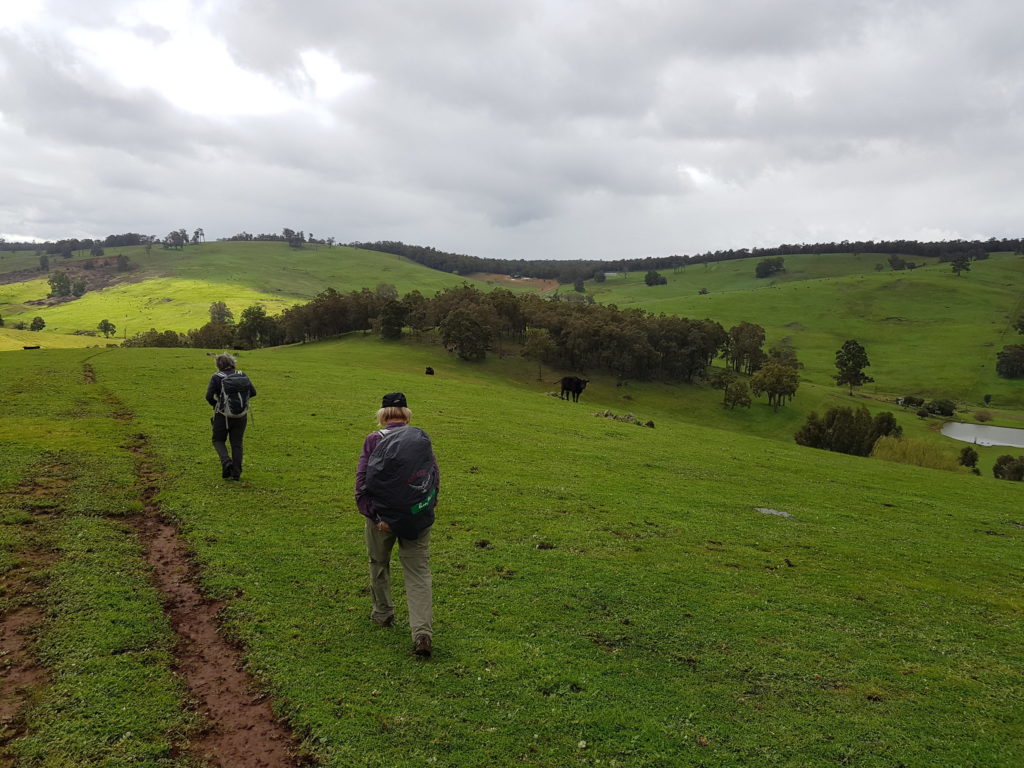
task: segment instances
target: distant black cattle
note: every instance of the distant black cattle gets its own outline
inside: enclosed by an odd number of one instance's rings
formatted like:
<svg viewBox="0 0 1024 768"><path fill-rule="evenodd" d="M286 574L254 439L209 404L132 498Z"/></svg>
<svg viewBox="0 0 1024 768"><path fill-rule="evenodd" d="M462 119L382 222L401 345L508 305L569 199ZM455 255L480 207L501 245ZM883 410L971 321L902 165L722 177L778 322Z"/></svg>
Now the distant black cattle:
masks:
<svg viewBox="0 0 1024 768"><path fill-rule="evenodd" d="M572 402L578 402L581 394L589 382L589 380L571 376L561 378L560 384L561 386L560 399L568 399L571 394Z"/></svg>
<svg viewBox="0 0 1024 768"><path fill-rule="evenodd" d="M429 366L427 366L425 370L425 374L428 375L434 375L435 373L433 368Z"/></svg>

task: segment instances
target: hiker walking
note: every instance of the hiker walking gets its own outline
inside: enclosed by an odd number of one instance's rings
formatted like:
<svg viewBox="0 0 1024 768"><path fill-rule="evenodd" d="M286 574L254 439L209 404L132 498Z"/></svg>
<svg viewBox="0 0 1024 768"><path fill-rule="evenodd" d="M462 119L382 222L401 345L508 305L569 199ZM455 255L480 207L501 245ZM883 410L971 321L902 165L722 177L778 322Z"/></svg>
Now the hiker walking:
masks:
<svg viewBox="0 0 1024 768"><path fill-rule="evenodd" d="M215 360L218 371L212 375L206 393L206 400L215 409L211 420L213 445L220 459L222 468L222 478L236 481L240 479L243 459L243 438L248 419L249 398L257 396L256 390L245 373L236 369L236 360L229 354L219 354ZM226 444L229 440L231 448L230 455Z"/></svg>
<svg viewBox="0 0 1024 768"><path fill-rule="evenodd" d="M356 472L355 498L360 513L365 516L365 540L369 557L370 585L373 605L370 619L382 627L394 626L395 608L391 593L390 561L392 549L397 540L404 578L414 655L426 658L432 654L432 579L429 564L429 543L439 485L439 471L429 437L420 428L408 426L412 416L403 393L390 393L383 397L377 420L382 429L371 433L365 438Z"/></svg>

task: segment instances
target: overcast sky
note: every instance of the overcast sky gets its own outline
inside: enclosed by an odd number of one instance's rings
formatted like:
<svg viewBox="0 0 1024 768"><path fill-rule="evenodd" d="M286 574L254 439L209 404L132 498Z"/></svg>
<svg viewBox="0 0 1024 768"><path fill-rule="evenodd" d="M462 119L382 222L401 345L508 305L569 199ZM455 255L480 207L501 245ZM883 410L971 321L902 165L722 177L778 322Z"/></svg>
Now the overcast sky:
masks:
<svg viewBox="0 0 1024 768"><path fill-rule="evenodd" d="M722 248L850 239L987 237L1024 235L1024 44L1024 5L1006 0L376 0L0 0L0 233L8 238L86 236L203 227L209 238L293 228L348 241L394 239L470 254L508 258L605 258L694 253Z"/></svg>

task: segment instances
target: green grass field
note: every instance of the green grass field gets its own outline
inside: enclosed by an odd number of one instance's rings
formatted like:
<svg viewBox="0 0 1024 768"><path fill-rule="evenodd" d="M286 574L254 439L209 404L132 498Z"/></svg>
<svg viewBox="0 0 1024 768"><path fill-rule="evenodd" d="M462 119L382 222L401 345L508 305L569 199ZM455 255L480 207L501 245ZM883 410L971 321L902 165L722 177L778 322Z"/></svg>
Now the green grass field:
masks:
<svg viewBox="0 0 1024 768"><path fill-rule="evenodd" d="M717 391L595 380L578 405L552 398L532 367L510 359L461 364L436 347L353 336L334 342L243 353L240 362L258 386L243 483L220 481L202 395L213 365L201 351L114 349L0 353L0 485L10 490L57 454L76 470L51 538L60 555L45 594L51 609L41 642L55 682L31 713L29 737L14 744L26 765L178 765L168 744L193 727L177 707L155 597L141 588L132 600L98 589L107 580L138 580L131 534L115 526L119 515L133 507L124 446L133 433L146 433L164 471L158 500L181 524L211 595L229 600L225 630L245 644L249 664L313 756L324 766L668 766L932 766L1017 766L1024 760L1021 565L1023 536L1019 484L815 451L733 428L710 405ZM406 391L417 423L433 435L443 482L433 546L436 656L424 664L410 657L407 629L383 630L370 623L361 521L351 497L355 461L382 392ZM7 561L15 560L32 523L2 495ZM120 686L129 665L154 704L124 713ZM593 416L604 408L655 420L651 430ZM136 416L130 424L111 418L109 394L116 394ZM763 406L739 416L769 434L772 414ZM82 379L85 359L95 370L96 384ZM70 631L63 616L93 623ZM703 411L686 397L710 398ZM60 755L39 749L59 742ZM761 514L767 507L793 516Z"/></svg>
<svg viewBox="0 0 1024 768"><path fill-rule="evenodd" d="M128 255L137 268L122 276L125 282L87 293L77 300L51 307L31 306L24 302L45 298L49 290L45 277L0 286L0 314L7 325L41 316L46 321L46 332L71 333L77 330L93 330L105 318L117 326L119 337L152 329L185 331L207 323L210 303L224 300L237 316L248 306L261 302L272 314L331 287L343 292L391 283L402 295L416 288L428 296L443 288L475 281L426 268L399 256L345 247L310 246L297 251L280 242L209 242L176 251L154 248L148 257L142 247L108 249L104 256ZM19 254L0 262L0 273L32 267L39 261ZM56 256L51 261L51 272L59 270L65 261Z"/></svg>
<svg viewBox="0 0 1024 768"><path fill-rule="evenodd" d="M813 383L828 384L834 374L834 353L846 339L855 338L867 349L875 384L864 388L870 392L957 398L971 404L980 404L984 394L993 394L994 402L1017 407L1024 405L1024 390L1019 383L1000 379L995 372L995 353L1004 345L1021 341L1010 325L1024 310L1024 257L997 253L987 260L974 263L971 271L957 278L946 264L933 263L913 271L875 271L874 266L886 260L878 254L785 256L787 271L768 280L753 276L757 258L688 267L678 272L664 271L668 286L646 286L640 273L610 278L604 284L586 284L598 300L623 307L641 307L653 312L715 319L728 329L744 319L765 327L769 344L792 344L805 367L802 376ZM698 295L700 288L708 288L709 294Z"/></svg>

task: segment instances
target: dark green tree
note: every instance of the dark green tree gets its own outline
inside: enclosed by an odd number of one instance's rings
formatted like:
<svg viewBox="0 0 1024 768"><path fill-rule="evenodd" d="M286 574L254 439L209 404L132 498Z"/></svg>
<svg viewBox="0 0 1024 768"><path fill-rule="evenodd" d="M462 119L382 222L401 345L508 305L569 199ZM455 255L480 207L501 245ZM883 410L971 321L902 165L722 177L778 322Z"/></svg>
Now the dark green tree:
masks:
<svg viewBox="0 0 1024 768"><path fill-rule="evenodd" d="M780 256L762 259L755 267L755 276L758 278L767 278L779 272L785 271L784 258Z"/></svg>
<svg viewBox="0 0 1024 768"><path fill-rule="evenodd" d="M724 406L730 410L736 407L744 407L749 408L751 404L750 392L746 382L737 380L732 382L727 385L724 391Z"/></svg>
<svg viewBox="0 0 1024 768"><path fill-rule="evenodd" d="M235 326L224 322L211 321L198 329L188 331L189 345L199 349L226 349L232 347L234 342Z"/></svg>
<svg viewBox="0 0 1024 768"><path fill-rule="evenodd" d="M130 268L130 261L129 257L123 254L119 254L116 259L117 263L117 271L122 272L127 272Z"/></svg>
<svg viewBox="0 0 1024 768"><path fill-rule="evenodd" d="M214 301L209 308L209 314L210 322L228 325L234 323L234 317L233 313L224 301Z"/></svg>
<svg viewBox="0 0 1024 768"><path fill-rule="evenodd" d="M965 446L961 451L958 460L961 465L967 467L972 468L976 467L979 455L975 449L971 446Z"/></svg>
<svg viewBox="0 0 1024 768"><path fill-rule="evenodd" d="M408 311L406 305L396 299L391 299L383 306L379 319L380 334L383 339L392 340L400 340Z"/></svg>
<svg viewBox="0 0 1024 768"><path fill-rule="evenodd" d="M795 395L799 385L799 375L796 368L770 361L752 375L750 387L753 394L758 397L763 393L767 395L769 403L777 413L778 408Z"/></svg>
<svg viewBox="0 0 1024 768"><path fill-rule="evenodd" d="M645 284L649 286L664 285L668 282L666 277L654 270L649 270L645 276Z"/></svg>
<svg viewBox="0 0 1024 768"><path fill-rule="evenodd" d="M864 373L864 368L869 367L870 363L864 347L854 340L847 340L835 354L835 363L838 373L834 378L839 386L848 386L852 397L854 388L875 380Z"/></svg>
<svg viewBox="0 0 1024 768"><path fill-rule="evenodd" d="M45 328L46 324L43 318L39 316L34 317L29 326L29 331L39 331Z"/></svg>
<svg viewBox="0 0 1024 768"><path fill-rule="evenodd" d="M73 281L71 287L71 296L80 297L86 292L88 287L86 281L78 279Z"/></svg>
<svg viewBox="0 0 1024 768"><path fill-rule="evenodd" d="M765 357L762 347L765 340L765 329L758 325L744 321L729 329L725 350L723 356L736 372L751 374L763 364Z"/></svg>
<svg viewBox="0 0 1024 768"><path fill-rule="evenodd" d="M243 310L240 321L237 327L235 338L238 344L244 348L250 349L277 345L283 337L283 330L274 318L268 315L263 305L255 304Z"/></svg>
<svg viewBox="0 0 1024 768"><path fill-rule="evenodd" d="M606 274L603 269L599 269L594 272L593 278L594 282L599 283L604 283L606 280Z"/></svg>
<svg viewBox="0 0 1024 768"><path fill-rule="evenodd" d="M108 320L104 319L97 326L99 331L104 334L104 338L108 338L116 332L116 326Z"/></svg>
<svg viewBox="0 0 1024 768"><path fill-rule="evenodd" d="M491 329L480 322L474 314L468 309L460 307L451 311L440 324L443 345L449 351L454 351L459 358L468 361L478 361L484 359L489 348L492 334Z"/></svg>
<svg viewBox="0 0 1024 768"><path fill-rule="evenodd" d="M45 253L41 253L39 257L39 267L40 271L49 272L49 256Z"/></svg>
<svg viewBox="0 0 1024 768"><path fill-rule="evenodd" d="M1024 481L1024 456L1015 458L1011 455L1002 455L997 458L993 468L993 475L995 478L1013 481Z"/></svg>
<svg viewBox="0 0 1024 768"><path fill-rule="evenodd" d="M573 281L573 286L575 291L579 293L585 293L585 287L583 278L578 278Z"/></svg>
<svg viewBox="0 0 1024 768"><path fill-rule="evenodd" d="M1005 378L1020 378L1024 377L1024 345L1005 345L997 355L996 371L999 376Z"/></svg>
<svg viewBox="0 0 1024 768"><path fill-rule="evenodd" d="M71 279L68 273L64 271L57 271L50 275L47 281L51 289L50 295L59 297L71 295L72 284Z"/></svg>
<svg viewBox="0 0 1024 768"><path fill-rule="evenodd" d="M536 362L538 367L538 381L541 381L543 376L542 365L553 361L557 353L557 349L549 330L545 328L529 328L526 332L526 338L521 351L522 356Z"/></svg>
<svg viewBox="0 0 1024 768"><path fill-rule="evenodd" d="M90 250L90 255L95 258L98 258L103 256L105 252L102 246L98 242L93 244Z"/></svg>
<svg viewBox="0 0 1024 768"><path fill-rule="evenodd" d="M971 270L970 259L966 253L959 253L951 262L951 269L954 274L959 277L962 272L967 272Z"/></svg>
<svg viewBox="0 0 1024 768"><path fill-rule="evenodd" d="M725 405L728 397L728 389L730 385L737 381L737 374L731 369L714 368L708 371L707 379L710 386L714 389L718 389L723 391L723 405Z"/></svg>

